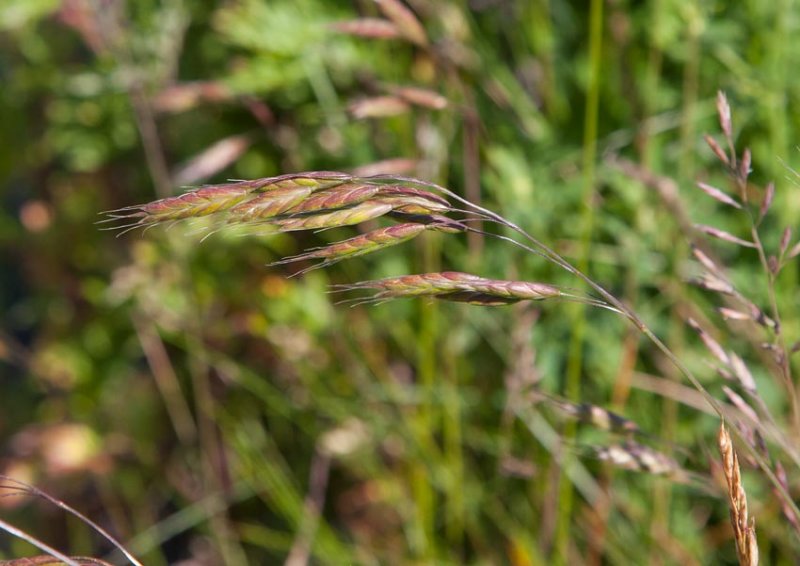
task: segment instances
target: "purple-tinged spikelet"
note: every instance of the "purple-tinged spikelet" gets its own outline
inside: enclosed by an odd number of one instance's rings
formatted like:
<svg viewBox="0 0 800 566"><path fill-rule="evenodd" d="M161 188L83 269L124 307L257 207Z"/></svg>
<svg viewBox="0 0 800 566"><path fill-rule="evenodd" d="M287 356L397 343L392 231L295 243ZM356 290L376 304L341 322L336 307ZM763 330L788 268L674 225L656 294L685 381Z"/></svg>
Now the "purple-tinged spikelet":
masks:
<svg viewBox="0 0 800 566"><path fill-rule="evenodd" d="M381 228L323 247L314 249L273 263L272 265L277 265L317 259L324 260L318 264L303 270L303 272L318 268L324 267L345 259L364 255L382 250L410 240L425 231L433 231L456 232L462 229L456 222L439 216L439 220L434 217L430 223L403 223Z"/></svg>
<svg viewBox="0 0 800 566"><path fill-rule="evenodd" d="M384 215L393 209L393 204L375 200L364 202L352 207L314 215L292 217L274 220L273 223L280 231L287 232L291 231L312 230L331 228L354 225L374 219Z"/></svg>
<svg viewBox="0 0 800 566"><path fill-rule="evenodd" d="M359 183L348 183L318 192L299 203L289 212L293 214L308 214L339 209L359 204L373 197L381 191L382 187L375 185Z"/></svg>
<svg viewBox="0 0 800 566"><path fill-rule="evenodd" d="M349 175L337 172L309 172L245 181L241 181L204 187L175 196L161 199L148 203L118 209L107 213L108 218L105 222L123 222L130 220L130 224L112 227L111 229L131 229L186 219L202 217L229 211L235 207L240 213L248 217L248 204L251 199L258 201L270 212L269 198L258 196L264 193L296 190L295 195L306 194L340 185L353 178Z"/></svg>
<svg viewBox="0 0 800 566"><path fill-rule="evenodd" d="M436 272L423 274L409 275L338 286L342 290L373 289L378 292L366 302L395 298L429 296L437 299L488 305L503 305L525 300L539 300L564 296L561 290L551 285L519 281L494 280L459 272Z"/></svg>
<svg viewBox="0 0 800 566"><path fill-rule="evenodd" d="M299 185L301 186L282 188L258 194L253 198L248 199L229 210L228 222L249 222L270 219L285 213L306 199L312 192L312 187Z"/></svg>

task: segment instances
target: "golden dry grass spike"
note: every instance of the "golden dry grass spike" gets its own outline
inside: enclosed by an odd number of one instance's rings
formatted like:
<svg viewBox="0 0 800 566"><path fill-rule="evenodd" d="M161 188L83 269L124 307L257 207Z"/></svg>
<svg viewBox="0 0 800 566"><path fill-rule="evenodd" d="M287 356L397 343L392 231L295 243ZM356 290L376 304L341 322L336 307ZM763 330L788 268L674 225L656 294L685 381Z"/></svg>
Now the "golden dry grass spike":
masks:
<svg viewBox="0 0 800 566"><path fill-rule="evenodd" d="M730 436L723 421L720 426L718 437L718 445L722 459L723 471L726 479L731 521L734 532L738 560L741 566L752 566L758 564L758 549L755 528L755 522L753 518L749 518L746 495L741 479L738 457L733 447Z"/></svg>

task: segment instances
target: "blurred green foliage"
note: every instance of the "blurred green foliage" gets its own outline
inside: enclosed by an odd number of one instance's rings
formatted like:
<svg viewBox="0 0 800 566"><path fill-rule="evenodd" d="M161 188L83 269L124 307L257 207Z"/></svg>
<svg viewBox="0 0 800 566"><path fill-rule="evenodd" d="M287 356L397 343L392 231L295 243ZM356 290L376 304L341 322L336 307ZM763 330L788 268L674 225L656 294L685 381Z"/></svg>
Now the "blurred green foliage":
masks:
<svg viewBox="0 0 800 566"><path fill-rule="evenodd" d="M590 274L637 310L720 399L722 381L708 365L709 355L683 321L687 315L702 319L725 345L746 357L774 419L788 430L788 402L752 334L729 332L711 309L718 298L685 285L693 268L678 218L653 189L620 170L612 158L623 157L677 182L677 200L691 220L741 234L747 222L693 188L698 177L725 187L726 180L701 134L718 132L713 98L719 88L730 94L738 140L752 149L755 186L774 178L779 189L763 235L773 249L785 225L797 227L800 199L796 181L800 51L793 47L800 15L794 2L619 1L603 4L600 57L590 58L590 15L585 3L556 0L409 0L432 43L428 50L399 39L368 39L335 32L330 24L359 17L384 18L374 2L307 0L145 0L4 0L0 13L0 472L30 482L78 508L126 542L145 563L266 564L294 560L325 564L735 563L726 501L705 480L685 483L611 467L588 456L586 448L609 443L609 435L582 426L562 444L563 417L523 393L528 387L563 395L575 317L562 305L487 309L406 301L371 307L336 306L327 284L447 268L493 276L577 285L550 264L499 241L439 235L301 277L265 264L344 233L263 237L222 232L204 240L188 225L116 237L95 225L99 212L176 193L176 178L193 185L307 170L348 170L387 159L408 158L401 172L441 183L518 223L574 260L588 252ZM701 477L716 459L716 420L696 408L693 389L671 389L677 377L661 357L611 313L585 310L579 400L613 409L638 423L655 446ZM111 549L87 528L53 508L8 497L0 501L0 516L68 553L102 556ZM763 477L748 471L745 481L765 563L792 564L800 545ZM397 116L355 119L352 103L391 92L392 85L415 85L437 92L450 102L442 111L415 105ZM762 305L768 298L756 254L720 243L715 249L738 283ZM777 282L788 341L800 338L796 263ZM597 76L599 103L594 176L584 168L587 91ZM0 535L0 558L31 555L31 547ZM585 206L595 207L589 247L581 244ZM797 494L797 468L787 465L791 493ZM564 506L564 481L576 496Z"/></svg>

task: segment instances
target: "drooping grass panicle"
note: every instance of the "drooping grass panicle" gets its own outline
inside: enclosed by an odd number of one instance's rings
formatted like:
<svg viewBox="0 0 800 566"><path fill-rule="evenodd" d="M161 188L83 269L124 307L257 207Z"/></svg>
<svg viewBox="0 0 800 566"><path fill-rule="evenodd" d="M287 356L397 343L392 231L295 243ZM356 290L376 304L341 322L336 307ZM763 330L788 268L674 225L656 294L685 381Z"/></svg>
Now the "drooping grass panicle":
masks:
<svg viewBox="0 0 800 566"><path fill-rule="evenodd" d="M312 229L330 227L340 221L342 226L359 223L395 211L399 214L412 215L425 215L448 212L452 208L447 200L429 191L411 187L361 180L345 173L331 172L309 172L205 187L172 197L108 212L106 222L121 224L110 228L126 230L141 227L145 228L174 221L224 214L229 224L237 224L274 221L284 231ZM313 215L322 216L316 220L303 220L295 217L308 217ZM352 211L337 214L347 208Z"/></svg>

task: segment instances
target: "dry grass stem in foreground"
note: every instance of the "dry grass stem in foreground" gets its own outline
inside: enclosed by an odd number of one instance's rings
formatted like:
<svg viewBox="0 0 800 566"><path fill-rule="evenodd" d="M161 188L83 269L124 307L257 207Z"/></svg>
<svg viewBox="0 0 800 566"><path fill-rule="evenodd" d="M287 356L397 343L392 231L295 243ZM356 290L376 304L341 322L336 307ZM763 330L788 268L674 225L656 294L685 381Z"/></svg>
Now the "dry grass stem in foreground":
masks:
<svg viewBox="0 0 800 566"><path fill-rule="evenodd" d="M748 511L745 491L741 481L740 469L737 455L733 447L730 436L723 422L720 426L718 437L718 444L722 460L724 474L726 479L731 521L734 532L737 554L740 565L758 565L758 549L755 531L755 520L748 516Z"/></svg>
<svg viewBox="0 0 800 566"><path fill-rule="evenodd" d="M109 542L134 566L142 566L141 562L132 555L120 542L104 529L84 515L62 501L33 486L0 473L0 497L17 496L30 496L39 498L48 502L72 515ZM0 520L0 529L20 538L48 553L48 556L41 556L3 562L3 564L65 564L76 565L93 564L104 565L108 563L99 559L88 557L67 557L59 552L24 532Z"/></svg>

